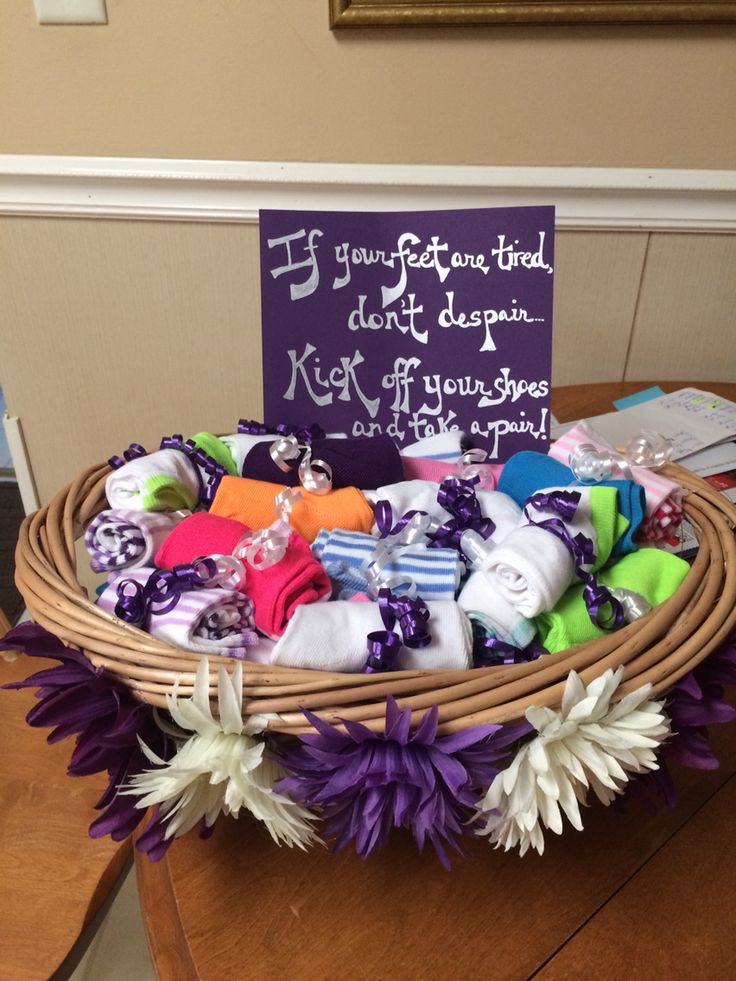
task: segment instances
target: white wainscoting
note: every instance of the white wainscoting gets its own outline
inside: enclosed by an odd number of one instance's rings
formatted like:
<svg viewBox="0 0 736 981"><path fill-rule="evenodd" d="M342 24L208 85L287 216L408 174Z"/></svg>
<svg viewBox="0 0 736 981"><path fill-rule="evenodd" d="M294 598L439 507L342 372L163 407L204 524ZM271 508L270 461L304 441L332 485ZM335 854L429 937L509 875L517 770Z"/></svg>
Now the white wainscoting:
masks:
<svg viewBox="0 0 736 981"><path fill-rule="evenodd" d="M0 215L124 218L216 222L256 222L261 208L316 210L407 210L547 204L556 205L558 229L730 233L736 232L736 171L619 169L560 167L517 167L216 161L21 155L0 155Z"/></svg>

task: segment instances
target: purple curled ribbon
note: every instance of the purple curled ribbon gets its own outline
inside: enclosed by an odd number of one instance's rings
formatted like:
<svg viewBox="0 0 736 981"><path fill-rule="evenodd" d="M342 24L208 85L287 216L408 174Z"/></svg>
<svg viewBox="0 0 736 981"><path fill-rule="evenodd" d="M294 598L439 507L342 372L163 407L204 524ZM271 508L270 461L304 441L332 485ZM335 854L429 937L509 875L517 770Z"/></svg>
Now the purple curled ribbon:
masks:
<svg viewBox="0 0 736 981"><path fill-rule="evenodd" d="M205 452L201 447L197 447L192 439L184 440L182 434L172 434L171 436L162 438L159 449L175 449L187 455L195 466L200 480L200 502L206 506L212 503L221 479L227 474L226 469Z"/></svg>
<svg viewBox="0 0 736 981"><path fill-rule="evenodd" d="M379 538L383 539L390 536L399 534L409 523L414 516L418 514L426 516L426 512L420 511L415 509L407 511L394 525L392 507L388 500L383 499L375 503L374 512L374 518L379 531Z"/></svg>
<svg viewBox="0 0 736 981"><path fill-rule="evenodd" d="M275 428L254 420L239 419L237 429L238 434L255 435L276 435L287 436L294 435L299 442L309 443L316 439L324 439L327 435L318 424L313 423L308 426L280 423Z"/></svg>
<svg viewBox="0 0 736 981"><path fill-rule="evenodd" d="M407 596L395 596L389 588L382 588L378 595L379 610L385 629L367 634L367 660L362 672L369 673L394 670L397 655L402 645L416 649L426 647L431 641L431 636L427 628L430 614L425 602L420 598L411 598ZM398 623L401 636L394 629Z"/></svg>
<svg viewBox="0 0 736 981"><path fill-rule="evenodd" d="M148 453L142 445L138 443L131 443L127 449L123 453L122 457L115 455L109 458L108 463L112 469L119 469L128 462L140 457L148 455Z"/></svg>
<svg viewBox="0 0 736 981"><path fill-rule="evenodd" d="M134 579L125 579L118 583L117 589L118 599L114 611L114 615L125 622L139 627L144 625L151 614L162 615L171 612L176 606L184 593L197 589L218 585L220 578L216 560L211 557L201 557L191 563L178 565L171 570L155 570L143 586Z"/></svg>
<svg viewBox="0 0 736 981"><path fill-rule="evenodd" d="M481 478L477 476L469 479L449 477L442 482L439 488L437 498L439 504L453 516L433 533L429 548L454 548L465 561L469 561L462 551L461 540L463 533L469 530L476 532L484 540L488 539L495 529L495 524L491 519L483 516L475 491L475 486Z"/></svg>
<svg viewBox="0 0 736 981"><path fill-rule="evenodd" d="M484 667L523 663L528 663L549 652L542 645L534 641L525 648L520 648L494 637L475 636L473 644L473 658L475 667Z"/></svg>
<svg viewBox="0 0 736 981"><path fill-rule="evenodd" d="M530 523L555 535L569 551L573 561L576 575L584 582L583 599L591 622L603 630L614 630L622 624L624 617L623 606L603 584L599 583L593 572L584 571L583 566L592 564L597 560L592 540L580 533L573 537L563 521L573 519L581 496L579 492L569 491L553 491L533 495L525 502L524 513ZM551 510L560 516L537 521L532 520L527 510L528 506L536 510Z"/></svg>

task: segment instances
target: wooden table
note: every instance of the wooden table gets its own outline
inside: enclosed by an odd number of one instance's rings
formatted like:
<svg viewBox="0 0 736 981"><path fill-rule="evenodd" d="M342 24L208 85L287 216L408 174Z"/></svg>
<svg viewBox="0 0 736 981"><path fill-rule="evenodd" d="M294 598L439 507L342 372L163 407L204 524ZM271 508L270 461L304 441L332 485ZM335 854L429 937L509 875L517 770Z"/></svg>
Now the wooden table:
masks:
<svg viewBox="0 0 736 981"><path fill-rule="evenodd" d="M47 729L31 729L23 719L36 700L31 690L0 691L0 978L15 981L48 978L60 967L87 925L94 919L131 857L131 843L89 839L87 830L96 813L93 808L106 785L105 775L71 779L65 772L73 747L73 740L64 740L51 746L46 743ZM10 663L0 656L0 684L23 679L35 672L58 665L57 661L22 656Z"/></svg>
<svg viewBox="0 0 736 981"><path fill-rule="evenodd" d="M249 819L221 821L209 842L190 836L178 842L158 865L136 856L142 910L154 962L161 979L294 979L467 979L574 978L711 979L736 977L736 834L736 729L714 726L712 736L722 767L715 772L677 771L678 807L652 816L633 803L625 813L592 805L584 814L585 832L550 835L544 856L496 852L484 841L468 841L466 859L457 859L448 875L430 853L420 856L407 836L395 835L387 848L363 862L348 850L334 856L318 849L308 854L275 847L263 829ZM647 386L640 383L561 388L553 393L552 409L561 420L609 410L611 399ZM736 400L736 384L704 386ZM671 382L662 386L673 391L685 383Z"/></svg>

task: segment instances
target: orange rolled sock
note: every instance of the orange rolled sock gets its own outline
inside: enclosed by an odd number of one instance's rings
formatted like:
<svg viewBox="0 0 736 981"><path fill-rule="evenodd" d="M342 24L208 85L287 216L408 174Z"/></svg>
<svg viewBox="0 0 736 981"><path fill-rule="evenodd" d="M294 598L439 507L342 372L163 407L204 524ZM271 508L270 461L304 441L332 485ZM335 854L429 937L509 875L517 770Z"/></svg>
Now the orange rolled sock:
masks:
<svg viewBox="0 0 736 981"><path fill-rule="evenodd" d="M311 544L321 529L333 530L337 528L369 533L373 522L373 511L363 495L357 488L348 487L331 491L325 495L315 495L302 490L302 497L295 502L289 517L289 526ZM277 495L285 489L282 485L240 477L226 476L221 479L209 513L239 521L253 529L266 528L277 518L274 502Z"/></svg>

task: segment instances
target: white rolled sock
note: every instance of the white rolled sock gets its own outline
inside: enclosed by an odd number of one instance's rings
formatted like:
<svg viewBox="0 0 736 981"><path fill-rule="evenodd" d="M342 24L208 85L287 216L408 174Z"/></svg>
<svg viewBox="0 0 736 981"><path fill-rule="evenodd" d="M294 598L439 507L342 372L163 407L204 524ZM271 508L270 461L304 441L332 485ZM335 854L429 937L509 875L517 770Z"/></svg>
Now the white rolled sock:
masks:
<svg viewBox="0 0 736 981"><path fill-rule="evenodd" d="M485 573L500 595L530 620L542 612L550 612L575 579L575 563L567 547L555 534L529 523L522 512L521 523L490 554L484 565ZM580 500L573 519L564 523L571 537L582 534L592 542L594 550L597 550L597 538L591 517L589 488L581 487L575 490L580 493ZM557 516L551 511L528 510L535 523ZM539 493L546 493L566 488L547 488ZM583 569L590 569L591 565L584 565Z"/></svg>
<svg viewBox="0 0 736 981"><path fill-rule="evenodd" d="M425 512L442 523L450 517L437 501L438 484L436 482L417 479L408 481L403 481L381 487L374 490L364 490L363 494L370 505L375 508L376 504L382 500L387 500L391 506L394 525L408 510L416 510ZM379 534L378 526L374 523L372 530L373 535Z"/></svg>
<svg viewBox="0 0 736 981"><path fill-rule="evenodd" d="M367 654L367 635L384 629L377 602L334 601L326 604L305 604L297 608L285 632L273 649L272 663L296 667L339 672L360 672L365 665ZM469 668L472 663L472 628L465 614L454 602L438 601L427 603L430 614L428 625L433 640L427 647L415 650L403 646L396 661L398 669L418 669Z"/></svg>
<svg viewBox="0 0 736 981"><path fill-rule="evenodd" d="M402 455L455 462L462 452L462 443L465 433L459 430L455 430L424 438L401 449Z"/></svg>
<svg viewBox="0 0 736 981"><path fill-rule="evenodd" d="M200 490L200 479L196 468L185 453L174 449L163 449L129 461L106 477L105 492L111 509L152 510L177 510L181 508L193 509L197 504Z"/></svg>
<svg viewBox="0 0 736 981"><path fill-rule="evenodd" d="M493 490L478 490L476 495L481 508L482 515L489 518L493 521L495 528L489 540L499 545L518 525L522 517L522 510L513 499L504 493Z"/></svg>
<svg viewBox="0 0 736 981"><path fill-rule="evenodd" d="M275 434L259 435L255 435L237 433L220 437L221 441L228 447L236 467L237 476L242 476L243 466L245 459L252 448L257 444L263 442L273 442L278 438Z"/></svg>
<svg viewBox="0 0 736 981"><path fill-rule="evenodd" d="M424 511L441 524L451 519L451 514L444 509L437 500L438 486L437 482L416 479L383 486L373 490L367 490L362 493L374 509L378 501L387 500L392 508L393 524L409 510ZM483 515L494 522L495 528L490 540L499 544L520 522L523 513L514 500L507 495L493 490L475 491ZM378 527L374 522L372 534L379 535Z"/></svg>
<svg viewBox="0 0 736 981"><path fill-rule="evenodd" d="M496 587L482 571L478 570L471 573L460 593L457 603L471 618L479 622L487 632L505 642L522 649L528 646L534 638L536 631L534 623L528 619L500 593Z"/></svg>

